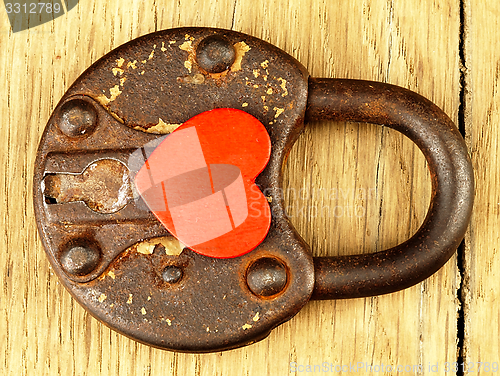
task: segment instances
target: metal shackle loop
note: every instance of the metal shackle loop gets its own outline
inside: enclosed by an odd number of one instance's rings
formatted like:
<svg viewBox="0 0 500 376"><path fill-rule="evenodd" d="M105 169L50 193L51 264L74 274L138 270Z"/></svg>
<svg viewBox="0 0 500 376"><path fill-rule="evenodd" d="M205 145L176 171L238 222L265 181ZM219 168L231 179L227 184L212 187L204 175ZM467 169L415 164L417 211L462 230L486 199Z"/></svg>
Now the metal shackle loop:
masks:
<svg viewBox="0 0 500 376"><path fill-rule="evenodd" d="M408 240L392 248L371 254L330 257L319 257L314 259L315 275L315 285L312 299L334 299L364 297L389 293L409 287L424 280L443 266L455 251L464 237L472 211L474 191L473 171L464 140L456 127L447 115L429 100L409 90L385 83L343 79L320 79L310 78L309 83L309 93L305 121L325 120L363 122L387 126L400 132L409 138L420 148L428 163L432 184L431 202L426 218L417 232Z"/></svg>

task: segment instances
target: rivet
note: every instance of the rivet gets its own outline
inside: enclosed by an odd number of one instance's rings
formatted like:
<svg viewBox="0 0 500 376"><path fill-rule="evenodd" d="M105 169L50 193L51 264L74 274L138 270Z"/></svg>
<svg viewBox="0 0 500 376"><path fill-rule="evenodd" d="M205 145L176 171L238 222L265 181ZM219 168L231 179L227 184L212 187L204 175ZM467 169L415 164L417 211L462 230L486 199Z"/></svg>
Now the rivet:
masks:
<svg viewBox="0 0 500 376"><path fill-rule="evenodd" d="M89 103L80 99L75 99L67 102L61 107L58 125L61 131L66 135L70 137L76 137L85 135L90 133L95 129L97 122L97 113L94 107Z"/></svg>
<svg viewBox="0 0 500 376"><path fill-rule="evenodd" d="M249 268L247 274L247 284L251 291L256 295L260 297L269 297L278 294L285 288L287 281L287 272L285 266L278 259L267 257L257 259Z"/></svg>
<svg viewBox="0 0 500 376"><path fill-rule="evenodd" d="M101 257L101 253L98 248L92 245L76 245L70 247L62 253L60 260L63 270L67 273L74 276L83 276L92 272L99 264Z"/></svg>
<svg viewBox="0 0 500 376"><path fill-rule="evenodd" d="M228 39L220 35L213 35L206 38L200 42L196 50L196 61L200 67L209 73L220 73L225 71L234 63L236 54L234 47Z"/></svg>
<svg viewBox="0 0 500 376"><path fill-rule="evenodd" d="M176 283L180 281L183 275L182 269L176 266L172 265L168 266L163 270L162 277L165 282L172 284Z"/></svg>

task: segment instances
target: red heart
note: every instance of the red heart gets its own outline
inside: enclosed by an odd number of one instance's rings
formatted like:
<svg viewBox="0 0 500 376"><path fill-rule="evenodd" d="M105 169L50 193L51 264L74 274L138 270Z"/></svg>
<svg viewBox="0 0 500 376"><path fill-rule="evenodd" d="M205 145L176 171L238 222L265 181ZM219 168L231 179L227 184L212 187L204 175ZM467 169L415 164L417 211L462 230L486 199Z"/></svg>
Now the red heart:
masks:
<svg viewBox="0 0 500 376"><path fill-rule="evenodd" d="M254 117L240 110L225 108L204 112L190 119L164 139L152 153L135 177L136 188L146 204L162 224L181 242L194 251L204 255L219 258L237 257L249 252L262 242L269 230L271 218L269 205L266 199L254 182L256 177L266 166L270 158L271 144L269 136L264 126Z"/></svg>

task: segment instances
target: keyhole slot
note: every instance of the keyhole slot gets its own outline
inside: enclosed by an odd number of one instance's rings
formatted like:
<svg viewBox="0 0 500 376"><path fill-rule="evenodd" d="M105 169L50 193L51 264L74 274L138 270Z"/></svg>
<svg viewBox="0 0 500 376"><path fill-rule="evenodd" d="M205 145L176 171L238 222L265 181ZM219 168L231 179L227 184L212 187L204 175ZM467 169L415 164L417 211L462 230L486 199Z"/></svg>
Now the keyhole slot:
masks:
<svg viewBox="0 0 500 376"><path fill-rule="evenodd" d="M108 214L114 213L124 208L133 197L130 183L129 170L124 164L116 160L110 159L103 159L92 163L80 174L61 173L47 174L43 181L43 192L45 199L45 203L49 205L58 204L62 204L79 201L83 201L90 209L97 213Z"/></svg>

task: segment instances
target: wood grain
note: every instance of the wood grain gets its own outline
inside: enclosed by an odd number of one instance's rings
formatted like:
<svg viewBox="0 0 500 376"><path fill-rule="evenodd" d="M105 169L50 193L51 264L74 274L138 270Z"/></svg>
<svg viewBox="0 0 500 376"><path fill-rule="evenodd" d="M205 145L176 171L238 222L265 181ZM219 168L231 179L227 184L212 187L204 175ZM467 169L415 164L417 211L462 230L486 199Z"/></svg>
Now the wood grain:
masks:
<svg viewBox="0 0 500 376"><path fill-rule="evenodd" d="M12 34L3 12L0 33L0 86L3 90L0 105L0 138L3 142L0 157L0 245L1 290L0 295L0 374L64 375L289 375L291 361L303 365L329 363L343 365L359 363L411 366L421 364L425 375L429 363L443 365L457 360L457 291L460 285L455 256L439 272L421 284L401 292L375 298L309 303L295 318L274 330L270 337L251 346L227 352L198 355L167 352L141 345L113 332L89 316L70 296L52 273L37 234L31 201L33 165L38 141L49 116L70 84L93 62L113 48L133 38L157 30L180 26L215 26L245 32L275 44L300 60L313 76L357 78L389 82L415 90L438 104L453 119L457 121L460 97L459 35L460 31L459 0L369 0L337 1L320 0L256 1L204 0L104 2L85 0L65 16L33 29ZM311 123L295 146L285 167L284 184L288 189L287 202L293 223L312 247L314 256L372 252L395 245L413 234L425 217L430 195L430 184L424 158L411 142L394 131L367 124ZM489 221L490 237L482 240L471 235L470 248L499 241ZM483 79L491 85L483 97L491 99L492 113L497 111L491 95L495 74L485 73ZM475 145L485 151L497 146L476 133ZM485 175L494 159L475 159L477 164L483 163ZM490 130L494 132L494 118L489 117ZM363 374L395 374L374 371ZM485 198L494 193L484 190ZM480 227L484 219L476 218Z"/></svg>
<svg viewBox="0 0 500 376"><path fill-rule="evenodd" d="M498 41L500 37L500 3L471 0L466 2L465 28L466 42L465 46L467 87L466 106L466 138L472 158L476 182L475 207L468 237L466 239L466 253L464 259L465 282L464 299L465 330L464 353L465 368L481 375L490 374L485 367L489 362L491 373L494 362L500 369L500 319L498 305L500 294L500 260L499 256L500 238L499 232L500 184L499 134L498 127L500 120L500 52L498 48ZM478 373L479 362L485 362Z"/></svg>

